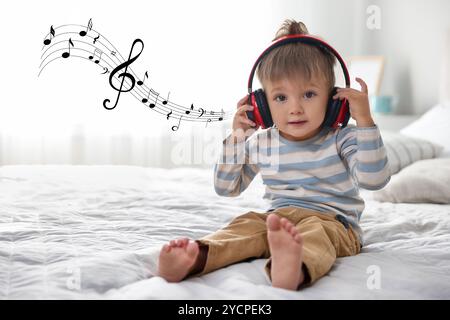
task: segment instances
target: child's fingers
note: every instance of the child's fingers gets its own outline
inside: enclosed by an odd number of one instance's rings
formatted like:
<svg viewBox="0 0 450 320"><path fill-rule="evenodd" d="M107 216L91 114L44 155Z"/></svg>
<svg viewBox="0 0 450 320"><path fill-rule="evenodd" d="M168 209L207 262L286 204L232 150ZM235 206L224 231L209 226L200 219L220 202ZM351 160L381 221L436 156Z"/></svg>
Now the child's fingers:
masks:
<svg viewBox="0 0 450 320"><path fill-rule="evenodd" d="M256 123L255 123L249 119L247 118L241 118L240 121L241 124L245 124L253 127L256 126Z"/></svg>
<svg viewBox="0 0 450 320"><path fill-rule="evenodd" d="M368 89L367 85L362 79L357 77L357 78L354 79L359 83L361 87L361 91L365 93L368 93Z"/></svg>
<svg viewBox="0 0 450 320"><path fill-rule="evenodd" d="M356 95L361 93L361 92L351 88L342 88L338 89L336 94L333 97L333 99L339 98L342 99L344 98L349 99L353 98Z"/></svg>
<svg viewBox="0 0 450 320"><path fill-rule="evenodd" d="M253 106L245 104L246 105L242 105L238 110L239 113L244 114L246 110L247 111L251 111L253 110Z"/></svg>
<svg viewBox="0 0 450 320"><path fill-rule="evenodd" d="M245 105L248 100L248 95L245 96L241 99L239 101L237 105L238 110L241 106Z"/></svg>
<svg viewBox="0 0 450 320"><path fill-rule="evenodd" d="M239 122L244 122L242 121L246 120L250 121L252 126L255 125L253 121L249 120L246 113L247 111L251 111L253 110L253 106L248 105L244 105L238 109L237 114L238 112Z"/></svg>

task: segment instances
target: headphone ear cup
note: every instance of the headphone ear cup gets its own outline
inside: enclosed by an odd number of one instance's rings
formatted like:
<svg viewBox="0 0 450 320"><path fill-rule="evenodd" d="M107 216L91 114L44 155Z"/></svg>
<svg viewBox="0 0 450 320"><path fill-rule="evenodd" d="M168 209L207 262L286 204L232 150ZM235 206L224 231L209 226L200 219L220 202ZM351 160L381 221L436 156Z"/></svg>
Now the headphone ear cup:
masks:
<svg viewBox="0 0 450 320"><path fill-rule="evenodd" d="M267 101L267 99L263 90L259 89L254 92L255 95L255 99L257 103L259 111L261 115L263 122L263 128L268 128L273 126L273 122L270 111L269 105Z"/></svg>
<svg viewBox="0 0 450 320"><path fill-rule="evenodd" d="M327 106L327 108L324 121L324 126L329 127L334 127L336 124L337 118L339 114L340 110L342 106L342 101L339 99L333 99L333 97L337 92L338 87L334 87L331 92L329 98Z"/></svg>

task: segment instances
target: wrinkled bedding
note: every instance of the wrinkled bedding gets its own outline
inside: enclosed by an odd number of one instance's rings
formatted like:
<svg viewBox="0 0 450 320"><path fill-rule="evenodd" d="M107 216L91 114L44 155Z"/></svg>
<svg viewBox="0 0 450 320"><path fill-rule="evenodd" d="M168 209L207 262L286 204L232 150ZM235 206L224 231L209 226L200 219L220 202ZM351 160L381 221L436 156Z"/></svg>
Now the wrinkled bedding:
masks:
<svg viewBox="0 0 450 320"><path fill-rule="evenodd" d="M198 238L226 225L232 218L251 210L263 212L268 204L262 200L263 186L258 177L243 194L236 198L219 197L214 193L212 169L163 169L122 166L5 166L0 168L0 299L437 299L450 299L450 205L382 203L372 200L369 192L362 193L367 202L360 224L365 232L365 246L357 257L338 258L330 273L311 286L297 292L273 288L263 270L264 260L260 259L239 263L200 277L191 278L181 283L172 284L154 275L159 249L166 241L178 237Z"/></svg>

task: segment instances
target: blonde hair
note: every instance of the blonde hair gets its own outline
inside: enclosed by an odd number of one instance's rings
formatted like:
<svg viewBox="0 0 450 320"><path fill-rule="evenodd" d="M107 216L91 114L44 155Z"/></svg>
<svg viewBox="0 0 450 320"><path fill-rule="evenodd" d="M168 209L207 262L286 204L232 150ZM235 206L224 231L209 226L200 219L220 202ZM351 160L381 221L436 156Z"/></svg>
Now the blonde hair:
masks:
<svg viewBox="0 0 450 320"><path fill-rule="evenodd" d="M259 80L263 86L266 81L277 81L285 78L292 79L301 75L305 80L309 81L315 75L319 75L324 78L330 91L334 87L335 83L334 67L335 61L334 55L324 48L302 43L290 43L274 49L265 56L261 61L257 70L257 75ZM306 35L309 34L305 25L301 22L290 19L284 21L281 27L277 32L274 41L286 35L302 34Z"/></svg>

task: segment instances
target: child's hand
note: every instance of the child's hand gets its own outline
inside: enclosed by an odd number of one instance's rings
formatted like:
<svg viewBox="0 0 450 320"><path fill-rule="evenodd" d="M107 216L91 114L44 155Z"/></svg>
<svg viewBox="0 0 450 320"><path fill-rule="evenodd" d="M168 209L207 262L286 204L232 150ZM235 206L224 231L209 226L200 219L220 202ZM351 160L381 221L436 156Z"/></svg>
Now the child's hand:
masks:
<svg viewBox="0 0 450 320"><path fill-rule="evenodd" d="M344 98L348 100L349 104L350 111L352 118L356 120L357 126L362 127L369 127L374 126L374 122L371 115L368 97L368 89L366 83L360 78L355 79L361 86L361 91L351 88L343 88L337 89L337 93L333 96L333 100L334 99L338 98L342 100Z"/></svg>
<svg viewBox="0 0 450 320"><path fill-rule="evenodd" d="M240 138L246 138L253 134L259 127L252 121L246 116L246 111L252 111L253 107L247 104L248 97L247 95L240 100L237 105L237 110L234 117L233 122L233 136Z"/></svg>

